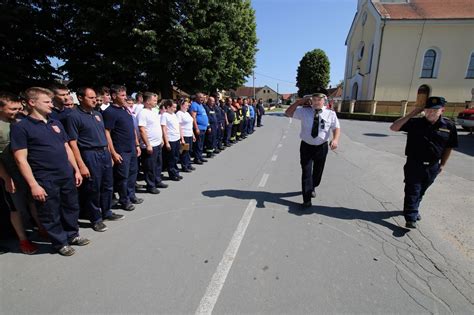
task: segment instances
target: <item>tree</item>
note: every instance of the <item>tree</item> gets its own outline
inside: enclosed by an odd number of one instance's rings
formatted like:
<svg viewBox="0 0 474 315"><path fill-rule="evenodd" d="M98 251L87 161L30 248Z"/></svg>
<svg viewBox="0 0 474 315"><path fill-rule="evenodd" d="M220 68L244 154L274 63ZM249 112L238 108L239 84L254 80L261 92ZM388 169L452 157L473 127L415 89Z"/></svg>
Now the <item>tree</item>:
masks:
<svg viewBox="0 0 474 315"><path fill-rule="evenodd" d="M58 26L57 21L54 17L54 1L2 1L0 4L0 18L2 25L0 32L0 89L15 92L19 92L30 86L37 85L46 85L55 78L55 70L52 66L48 58L54 56L57 52L55 42L55 32Z"/></svg>
<svg viewBox="0 0 474 315"><path fill-rule="evenodd" d="M330 64L328 59L324 51L320 49L317 49L307 52L301 60L297 72L297 78L298 96L303 97L304 95L313 93L318 87L326 88L329 82Z"/></svg>

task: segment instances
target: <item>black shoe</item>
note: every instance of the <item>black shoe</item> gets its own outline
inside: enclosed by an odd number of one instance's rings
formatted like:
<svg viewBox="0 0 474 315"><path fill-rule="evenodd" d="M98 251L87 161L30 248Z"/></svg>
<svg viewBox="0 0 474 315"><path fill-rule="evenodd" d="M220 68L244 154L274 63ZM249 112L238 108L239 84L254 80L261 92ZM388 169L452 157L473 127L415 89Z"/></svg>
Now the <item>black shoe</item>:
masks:
<svg viewBox="0 0 474 315"><path fill-rule="evenodd" d="M125 216L120 214L115 214L117 213L111 212L113 213L109 216L105 218L104 217L104 221L118 221L124 219Z"/></svg>
<svg viewBox="0 0 474 315"><path fill-rule="evenodd" d="M183 179L183 176L179 175L177 176L180 180Z"/></svg>
<svg viewBox="0 0 474 315"><path fill-rule="evenodd" d="M412 229L416 229L416 222L414 221L407 221L405 227Z"/></svg>
<svg viewBox="0 0 474 315"><path fill-rule="evenodd" d="M311 197L314 198L316 198L316 192L313 190L311 193Z"/></svg>
<svg viewBox="0 0 474 315"><path fill-rule="evenodd" d="M156 187L159 188L167 188L168 186L168 185L162 182L160 182L156 184Z"/></svg>
<svg viewBox="0 0 474 315"><path fill-rule="evenodd" d="M213 157L213 154L211 153L207 153L206 156L208 159Z"/></svg>
<svg viewBox="0 0 474 315"><path fill-rule="evenodd" d="M191 173L191 170L186 168L182 169L181 168L181 172L187 173Z"/></svg>
<svg viewBox="0 0 474 315"><path fill-rule="evenodd" d="M221 151L225 150L225 146L223 146L218 149Z"/></svg>
<svg viewBox="0 0 474 315"><path fill-rule="evenodd" d="M179 181L182 180L178 177L170 177L170 180L175 181Z"/></svg>
<svg viewBox="0 0 474 315"><path fill-rule="evenodd" d="M159 188L158 190L155 186L154 188L150 188L146 190L148 193L153 194L158 194L160 193Z"/></svg>
<svg viewBox="0 0 474 315"><path fill-rule="evenodd" d="M135 207L131 202L126 204L121 204L121 209L128 211L132 211L135 210Z"/></svg>
<svg viewBox="0 0 474 315"><path fill-rule="evenodd" d="M97 232L104 232L108 229L106 225L101 221L100 222L96 222L98 223L93 224L92 229Z"/></svg>
<svg viewBox="0 0 474 315"><path fill-rule="evenodd" d="M194 164L202 165L204 163L200 160L194 160Z"/></svg>
<svg viewBox="0 0 474 315"><path fill-rule="evenodd" d="M208 160L203 158L202 157L201 162L208 162Z"/></svg>
<svg viewBox="0 0 474 315"><path fill-rule="evenodd" d="M421 220L421 215L419 214L417 214L416 220L419 221Z"/></svg>
<svg viewBox="0 0 474 315"><path fill-rule="evenodd" d="M74 254L75 253L75 249L68 245L64 245L66 246L63 246L57 250L60 255L65 256L70 256Z"/></svg>
<svg viewBox="0 0 474 315"><path fill-rule="evenodd" d="M214 152L216 154L220 153L222 151L218 149L215 149Z"/></svg>
<svg viewBox="0 0 474 315"><path fill-rule="evenodd" d="M70 240L69 243L70 245L83 246L84 246L90 243L90 240L86 238L78 236L77 236Z"/></svg>
<svg viewBox="0 0 474 315"><path fill-rule="evenodd" d="M140 204L144 202L144 199L142 198L137 198L139 197L132 199L130 199L131 203L136 204Z"/></svg>
<svg viewBox="0 0 474 315"><path fill-rule="evenodd" d="M192 171L196 170L196 168L190 165L187 169L191 170Z"/></svg>
<svg viewBox="0 0 474 315"><path fill-rule="evenodd" d="M312 206L312 205L311 201L306 201L308 202L303 202L302 205L303 208L308 208Z"/></svg>

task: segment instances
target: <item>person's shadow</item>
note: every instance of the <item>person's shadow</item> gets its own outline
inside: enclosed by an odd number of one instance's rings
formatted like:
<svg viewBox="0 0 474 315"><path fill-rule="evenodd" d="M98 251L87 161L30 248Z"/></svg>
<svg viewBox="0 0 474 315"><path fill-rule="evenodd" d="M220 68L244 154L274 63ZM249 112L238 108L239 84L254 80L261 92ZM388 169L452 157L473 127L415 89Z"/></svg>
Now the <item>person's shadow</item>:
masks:
<svg viewBox="0 0 474 315"><path fill-rule="evenodd" d="M363 211L356 209L341 207L333 207L314 205L308 208L304 208L298 203L283 198L301 195L301 191L282 193L273 193L262 191L251 191L227 189L221 190L210 190L201 192L203 195L211 198L222 197L230 197L245 200L257 200L256 208L265 208L265 202L268 202L282 205L288 208L288 213L299 216L314 214L318 214L334 218L345 220L360 220L374 223L385 227L391 230L394 237L403 237L409 230L389 222L385 220L396 216L403 215L402 211Z"/></svg>

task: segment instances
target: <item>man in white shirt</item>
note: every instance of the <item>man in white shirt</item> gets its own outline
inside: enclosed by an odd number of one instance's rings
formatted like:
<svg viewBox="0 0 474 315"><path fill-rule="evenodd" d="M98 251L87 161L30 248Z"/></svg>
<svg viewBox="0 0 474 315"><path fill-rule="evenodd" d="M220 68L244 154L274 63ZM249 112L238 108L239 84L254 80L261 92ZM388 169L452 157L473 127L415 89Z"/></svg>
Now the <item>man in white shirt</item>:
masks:
<svg viewBox="0 0 474 315"><path fill-rule="evenodd" d="M144 105L143 109L137 115L140 134L142 141L142 163L144 170L147 193L158 194L159 192L158 188L165 188L169 185L162 183L161 175L162 167L162 151L163 137L161 124L159 115L155 111L151 110L156 107L158 97L156 93L146 92L143 95Z"/></svg>
<svg viewBox="0 0 474 315"><path fill-rule="evenodd" d="M335 112L324 107L327 101L327 91L323 88L319 88L311 97L312 106L299 106L306 103L309 99L305 98L299 100L293 104L285 111L285 115L297 119L301 121L301 127L300 136L301 140L300 151L300 161L302 169L302 182L303 208L311 207L311 198L316 196L315 189L320 184L329 147L334 151L338 146L340 131L340 125ZM330 134L330 129L333 135L331 141L328 146Z"/></svg>

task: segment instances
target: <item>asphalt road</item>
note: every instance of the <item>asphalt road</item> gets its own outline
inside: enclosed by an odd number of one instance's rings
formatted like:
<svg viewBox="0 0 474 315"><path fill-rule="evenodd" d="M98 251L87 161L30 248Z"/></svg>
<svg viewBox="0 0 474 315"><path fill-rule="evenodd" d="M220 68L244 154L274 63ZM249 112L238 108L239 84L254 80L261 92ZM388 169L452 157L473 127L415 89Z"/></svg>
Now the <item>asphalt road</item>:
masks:
<svg viewBox="0 0 474 315"><path fill-rule="evenodd" d="M14 252L0 255L0 314L84 314L88 313L219 314L277 314L382 313L451 313L474 314L473 264L474 260L473 211L473 136L463 135L462 146L456 151L447 167L427 193L421 207L423 218L418 229L407 232L400 210L403 198L403 151L405 135L388 131L388 124L342 120L341 148L329 154L322 184L310 210L302 212L300 207L299 122L277 115L266 115L263 126L247 139L225 150L179 182L173 182L158 195L142 195L146 201L133 212L127 212L124 221L108 223L109 231L97 233L85 227L80 233L93 241L89 246L79 248L74 256L64 257L51 253L47 245L42 245L40 254L28 256Z"/></svg>

